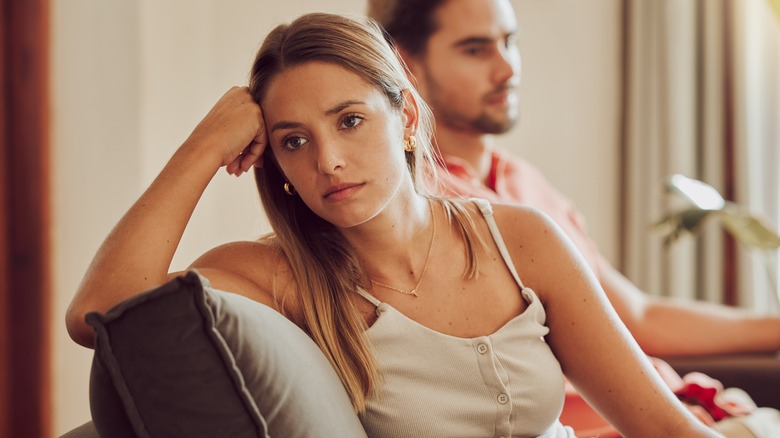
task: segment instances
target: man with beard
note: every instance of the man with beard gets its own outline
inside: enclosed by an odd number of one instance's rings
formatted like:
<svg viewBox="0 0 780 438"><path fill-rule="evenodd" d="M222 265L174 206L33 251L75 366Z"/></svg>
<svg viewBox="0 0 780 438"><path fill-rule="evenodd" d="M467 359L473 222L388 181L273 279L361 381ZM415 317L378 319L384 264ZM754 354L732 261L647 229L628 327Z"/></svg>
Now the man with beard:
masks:
<svg viewBox="0 0 780 438"><path fill-rule="evenodd" d="M565 231L590 265L620 317L646 353L659 356L696 355L780 350L780 318L759 316L724 306L701 303L685 303L648 295L617 271L600 253L587 234L581 214L529 163L492 146L492 135L505 133L516 124L519 114L516 90L520 80L520 55L515 42L517 23L510 0L369 0L369 15L383 25L406 62L422 96L432 109L436 120L436 145L449 172L442 172L442 193L484 198L494 202L526 204L545 212ZM562 418L581 432L585 429L607 436L609 427L571 390ZM662 361L655 361L658 369L673 389L679 392L689 386ZM747 431L745 426L723 421L719 428L731 437ZM715 413L694 405L691 409L711 425ZM773 409L770 416L778 416Z"/></svg>

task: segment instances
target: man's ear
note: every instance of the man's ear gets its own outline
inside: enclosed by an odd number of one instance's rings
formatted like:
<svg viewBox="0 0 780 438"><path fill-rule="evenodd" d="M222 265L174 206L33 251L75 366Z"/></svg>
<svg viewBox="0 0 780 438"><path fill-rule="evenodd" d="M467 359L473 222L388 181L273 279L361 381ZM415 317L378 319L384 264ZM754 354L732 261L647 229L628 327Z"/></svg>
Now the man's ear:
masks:
<svg viewBox="0 0 780 438"><path fill-rule="evenodd" d="M402 91L403 100L402 117L402 121L404 129L404 133L405 137L416 134L419 123L419 108L417 100L418 99L417 95L410 90L408 89Z"/></svg>

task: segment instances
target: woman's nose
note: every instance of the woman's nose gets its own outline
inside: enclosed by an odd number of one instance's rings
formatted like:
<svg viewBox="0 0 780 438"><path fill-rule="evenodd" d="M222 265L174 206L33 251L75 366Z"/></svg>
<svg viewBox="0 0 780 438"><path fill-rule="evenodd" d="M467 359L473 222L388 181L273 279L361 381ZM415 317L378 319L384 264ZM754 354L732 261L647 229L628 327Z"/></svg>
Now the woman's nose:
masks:
<svg viewBox="0 0 780 438"><path fill-rule="evenodd" d="M344 167L345 162L342 151L338 144L338 142L333 139L323 139L318 142L317 147L317 167L319 172L325 174L330 174Z"/></svg>

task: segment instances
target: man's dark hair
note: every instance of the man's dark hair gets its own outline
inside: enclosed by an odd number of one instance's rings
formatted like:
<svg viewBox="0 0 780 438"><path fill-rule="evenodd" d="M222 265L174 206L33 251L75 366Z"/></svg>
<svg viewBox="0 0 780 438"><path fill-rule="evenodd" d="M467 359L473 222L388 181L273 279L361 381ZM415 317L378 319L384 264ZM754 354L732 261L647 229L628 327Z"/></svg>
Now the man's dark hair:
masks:
<svg viewBox="0 0 780 438"><path fill-rule="evenodd" d="M410 56L414 57L424 55L429 38L439 28L434 15L435 11L448 0L369 0L368 15L379 23L389 36L392 43L405 51Z"/></svg>

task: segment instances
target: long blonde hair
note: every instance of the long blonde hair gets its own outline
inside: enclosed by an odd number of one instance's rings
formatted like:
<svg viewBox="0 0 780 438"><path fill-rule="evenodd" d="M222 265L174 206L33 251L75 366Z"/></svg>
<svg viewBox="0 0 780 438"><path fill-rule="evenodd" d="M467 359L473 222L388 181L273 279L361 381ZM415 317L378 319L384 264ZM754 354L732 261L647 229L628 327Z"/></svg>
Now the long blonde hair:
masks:
<svg viewBox="0 0 780 438"><path fill-rule="evenodd" d="M290 265L304 319L303 326L334 367L358 412L364 410L366 397L378 384L380 378L370 344L364 334L367 327L352 298L358 288L368 288L369 282L353 248L335 227L312 212L298 196L290 196L283 191L285 178L275 161L270 147L265 150L263 167L255 169L255 178L265 212L274 231L274 240ZM256 56L251 72L249 86L255 100L261 104L271 80L284 70L311 61L333 63L354 72L384 93L393 108L400 111L404 104L404 91L411 93L418 104L419 120L416 151L406 153L406 161L418 193L427 194L426 186L436 168L431 148L432 114L407 78L405 67L377 24L365 17L347 17L331 14L315 13L304 15L290 23L277 26L265 39ZM450 220L459 225L469 259L464 273L471 278L477 271L473 245L474 225L461 205L442 200Z"/></svg>

